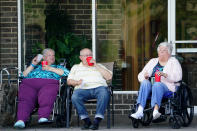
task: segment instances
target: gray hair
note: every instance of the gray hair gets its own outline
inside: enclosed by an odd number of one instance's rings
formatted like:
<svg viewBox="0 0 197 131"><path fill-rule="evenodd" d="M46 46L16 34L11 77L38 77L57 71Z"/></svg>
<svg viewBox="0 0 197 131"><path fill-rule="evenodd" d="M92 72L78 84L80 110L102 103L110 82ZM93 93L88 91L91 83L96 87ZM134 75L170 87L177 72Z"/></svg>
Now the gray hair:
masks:
<svg viewBox="0 0 197 131"><path fill-rule="evenodd" d="M84 48L80 50L80 55L82 55L82 52L85 50L90 50L88 51L92 52L92 50L88 48Z"/></svg>
<svg viewBox="0 0 197 131"><path fill-rule="evenodd" d="M42 51L43 56L46 56L46 53L49 51L54 52L55 55L55 51L54 50L50 48L47 48Z"/></svg>
<svg viewBox="0 0 197 131"><path fill-rule="evenodd" d="M157 53L159 51L159 47L162 46L167 47L169 55L170 54L171 55L173 49L172 44L170 44L167 42L163 42L159 44L157 48Z"/></svg>

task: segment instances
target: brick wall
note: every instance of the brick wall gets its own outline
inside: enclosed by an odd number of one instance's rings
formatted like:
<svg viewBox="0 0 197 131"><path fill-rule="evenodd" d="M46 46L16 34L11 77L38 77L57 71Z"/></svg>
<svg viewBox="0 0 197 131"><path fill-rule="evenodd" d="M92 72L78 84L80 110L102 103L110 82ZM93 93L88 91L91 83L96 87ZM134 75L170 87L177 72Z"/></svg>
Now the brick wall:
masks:
<svg viewBox="0 0 197 131"><path fill-rule="evenodd" d="M137 94L133 94L129 93L129 94L120 93L116 93L115 95L114 93L114 114L117 115L128 115L130 113L131 109L131 107L135 101L133 101L137 98ZM94 116L95 114L96 108L96 104L85 104L88 112L90 116ZM76 117L77 114L75 108L74 110L74 106L72 112ZM112 107L112 104L111 105Z"/></svg>
<svg viewBox="0 0 197 131"><path fill-rule="evenodd" d="M1 68L9 66L17 66L17 10L17 0L1 0L0 3L0 61L0 66Z"/></svg>
<svg viewBox="0 0 197 131"><path fill-rule="evenodd" d="M17 23L17 0L1 0L0 3L0 69L10 67L17 67ZM9 89L5 86L7 82L7 73L5 72L3 72L3 83L0 88L0 113L1 119L4 119L5 112L7 106L6 99L8 94L5 92L4 91L5 87L7 90L7 91L13 91L16 89L16 85L13 85L11 90L8 90ZM13 79L15 79L17 75L16 76L16 71L10 71L12 80ZM1 122L0 123L3 121L1 120L0 119ZM13 98L15 98L14 95ZM7 117L6 115L5 119Z"/></svg>

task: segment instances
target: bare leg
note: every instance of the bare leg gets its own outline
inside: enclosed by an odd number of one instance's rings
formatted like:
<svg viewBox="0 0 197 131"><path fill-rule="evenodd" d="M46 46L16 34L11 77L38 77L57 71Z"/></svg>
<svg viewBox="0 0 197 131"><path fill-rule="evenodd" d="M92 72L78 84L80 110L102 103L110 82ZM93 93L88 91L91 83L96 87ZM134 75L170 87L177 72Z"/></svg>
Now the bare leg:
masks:
<svg viewBox="0 0 197 131"><path fill-rule="evenodd" d="M154 106L154 110L159 110L159 106L157 104Z"/></svg>

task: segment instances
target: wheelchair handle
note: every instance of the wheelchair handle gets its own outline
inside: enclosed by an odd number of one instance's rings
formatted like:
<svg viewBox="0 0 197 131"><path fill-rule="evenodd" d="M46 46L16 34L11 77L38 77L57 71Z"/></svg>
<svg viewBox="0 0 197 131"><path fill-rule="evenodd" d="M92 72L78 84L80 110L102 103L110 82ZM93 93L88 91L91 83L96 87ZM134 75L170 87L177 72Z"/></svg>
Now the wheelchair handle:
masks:
<svg viewBox="0 0 197 131"><path fill-rule="evenodd" d="M18 68L16 67L8 67L10 68L5 68L1 69L0 74L0 91L3 89L1 89L3 78L3 71L4 73L5 71L8 76L8 82L10 85L11 81L11 79L10 81L11 77L10 74L8 70L9 69L14 70L18 70Z"/></svg>

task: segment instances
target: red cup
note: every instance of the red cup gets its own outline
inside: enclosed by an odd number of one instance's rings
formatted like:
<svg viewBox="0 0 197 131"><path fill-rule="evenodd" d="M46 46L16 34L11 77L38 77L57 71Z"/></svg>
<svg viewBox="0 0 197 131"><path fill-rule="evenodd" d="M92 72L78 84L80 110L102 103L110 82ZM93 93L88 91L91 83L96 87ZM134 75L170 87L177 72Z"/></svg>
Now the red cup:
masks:
<svg viewBox="0 0 197 131"><path fill-rule="evenodd" d="M43 61L41 62L42 66L44 65L48 65L48 62L47 61Z"/></svg>
<svg viewBox="0 0 197 131"><path fill-rule="evenodd" d="M92 58L92 56L90 56L86 58L86 60L89 66L93 66L95 64L91 62Z"/></svg>
<svg viewBox="0 0 197 131"><path fill-rule="evenodd" d="M155 82L160 82L161 80L161 76L159 75L158 74L156 71L155 76Z"/></svg>

